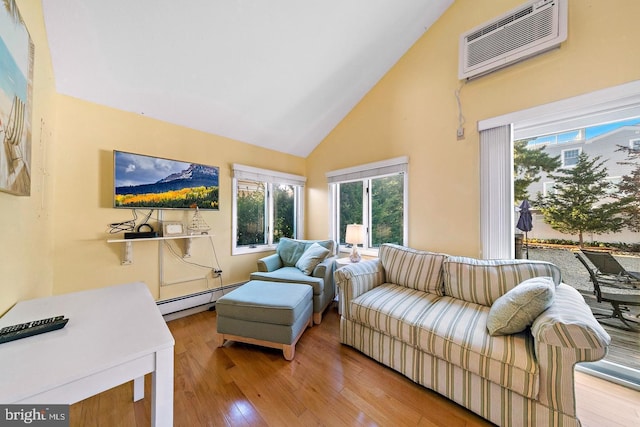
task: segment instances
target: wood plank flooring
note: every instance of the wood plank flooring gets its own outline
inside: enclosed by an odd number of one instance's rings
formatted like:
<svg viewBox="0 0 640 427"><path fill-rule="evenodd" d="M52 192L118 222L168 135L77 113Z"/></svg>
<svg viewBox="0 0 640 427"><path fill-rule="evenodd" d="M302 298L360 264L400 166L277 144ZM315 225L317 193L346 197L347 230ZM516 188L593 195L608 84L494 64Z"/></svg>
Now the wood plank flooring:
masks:
<svg viewBox="0 0 640 427"><path fill-rule="evenodd" d="M635 329L630 329L623 324L620 320L613 318L599 318L599 322L612 338L608 353L605 360L640 370L640 324L635 316L640 311L640 307L630 307L629 313L625 313L629 323ZM610 303L598 303L593 293L589 292L581 291L581 293L594 314L607 316L612 314L612 307Z"/></svg>
<svg viewBox="0 0 640 427"><path fill-rule="evenodd" d="M339 317L334 307L326 312L321 324L307 330L297 345L294 361L286 362L281 351L230 342L222 348L215 348L213 338L216 322L215 312L205 312L168 322L176 341L175 354L175 384L174 425L187 427L202 426L439 426L455 427L487 426L491 424L452 402L410 381L396 372L381 365L349 347L340 344L338 338ZM640 425L640 393L581 373L576 373L579 415L584 427L607 427ZM146 375L146 399L132 403L132 383L125 384L70 406L71 426L148 426L150 422L150 376Z"/></svg>

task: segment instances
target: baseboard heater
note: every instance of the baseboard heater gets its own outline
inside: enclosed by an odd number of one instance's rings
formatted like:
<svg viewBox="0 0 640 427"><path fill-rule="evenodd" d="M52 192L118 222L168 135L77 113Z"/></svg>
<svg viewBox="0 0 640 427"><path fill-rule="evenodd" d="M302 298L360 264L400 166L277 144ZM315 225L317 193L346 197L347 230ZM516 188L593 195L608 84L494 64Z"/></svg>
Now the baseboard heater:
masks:
<svg viewBox="0 0 640 427"><path fill-rule="evenodd" d="M178 297L165 300L157 301L157 305L160 311L163 316L172 315L189 310L197 310L202 311L206 310L215 304L215 301L223 295L243 284L244 283L238 283L221 287Z"/></svg>

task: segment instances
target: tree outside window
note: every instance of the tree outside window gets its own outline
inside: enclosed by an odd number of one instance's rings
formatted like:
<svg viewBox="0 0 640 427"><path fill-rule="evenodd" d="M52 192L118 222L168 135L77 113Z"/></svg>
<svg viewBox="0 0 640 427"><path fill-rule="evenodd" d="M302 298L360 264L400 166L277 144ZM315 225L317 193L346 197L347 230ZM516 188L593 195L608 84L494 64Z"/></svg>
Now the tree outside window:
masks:
<svg viewBox="0 0 640 427"><path fill-rule="evenodd" d="M282 184L273 186L274 212L274 222L273 243L279 242L281 238L285 237L292 238L296 236L295 217L295 188L291 185Z"/></svg>
<svg viewBox="0 0 640 427"><path fill-rule="evenodd" d="M363 246L365 248L376 248L385 243L404 244L404 230L405 224L404 217L405 203L404 196L405 174L395 174L390 176L367 179L351 182L339 183L339 240L341 244L345 245L346 225L351 224L364 224L367 229L367 239Z"/></svg>
<svg viewBox="0 0 640 427"><path fill-rule="evenodd" d="M371 247L378 247L384 243L388 243L403 244L403 215L404 181L402 175L395 175L371 180Z"/></svg>
<svg viewBox="0 0 640 427"><path fill-rule="evenodd" d="M237 184L237 231L236 242L237 246L250 246L263 245L267 243L266 226L266 195L265 184L261 182L251 181L241 181L239 180Z"/></svg>
<svg viewBox="0 0 640 427"><path fill-rule="evenodd" d="M248 166L233 164L233 213L232 232L235 236L232 254L240 254L273 250L276 244L283 238L302 238L300 233L303 228L303 210L305 177Z"/></svg>
<svg viewBox="0 0 640 427"><path fill-rule="evenodd" d="M625 226L623 214L629 202L627 198L617 199L611 199L613 182L607 180L608 172L600 156L590 157L582 152L578 157L575 167L568 169L561 169L550 175L554 182L554 191L539 196L537 202L546 222L553 228L563 233L570 234L578 237L579 246L584 246L584 233L600 234L621 231Z"/></svg>

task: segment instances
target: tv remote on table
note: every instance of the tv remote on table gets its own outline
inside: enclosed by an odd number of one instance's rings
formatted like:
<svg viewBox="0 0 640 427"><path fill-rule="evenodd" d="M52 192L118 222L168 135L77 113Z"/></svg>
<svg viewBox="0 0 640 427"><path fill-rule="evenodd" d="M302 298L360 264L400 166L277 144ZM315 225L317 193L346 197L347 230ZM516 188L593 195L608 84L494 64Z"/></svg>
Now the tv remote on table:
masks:
<svg viewBox="0 0 640 427"><path fill-rule="evenodd" d="M63 328L65 326L69 319L62 316L57 316L4 327L0 328L0 344L11 341L51 331Z"/></svg>

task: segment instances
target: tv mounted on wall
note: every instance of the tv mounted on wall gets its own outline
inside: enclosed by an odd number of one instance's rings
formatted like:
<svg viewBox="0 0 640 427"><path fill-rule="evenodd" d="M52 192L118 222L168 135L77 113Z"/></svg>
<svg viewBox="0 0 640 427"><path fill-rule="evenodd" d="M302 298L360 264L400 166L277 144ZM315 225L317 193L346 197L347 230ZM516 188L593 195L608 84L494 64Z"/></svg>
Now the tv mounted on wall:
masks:
<svg viewBox="0 0 640 427"><path fill-rule="evenodd" d="M191 209L196 207L200 209L213 210L219 210L219 167L186 162L157 157L114 150L114 191L113 206L117 208L144 209Z"/></svg>

